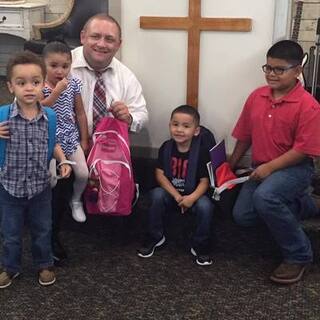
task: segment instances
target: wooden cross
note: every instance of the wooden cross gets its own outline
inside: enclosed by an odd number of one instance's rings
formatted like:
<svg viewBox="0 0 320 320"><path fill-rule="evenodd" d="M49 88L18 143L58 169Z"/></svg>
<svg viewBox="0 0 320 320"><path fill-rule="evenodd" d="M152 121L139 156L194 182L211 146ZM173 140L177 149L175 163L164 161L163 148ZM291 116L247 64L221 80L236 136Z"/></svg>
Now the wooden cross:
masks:
<svg viewBox="0 0 320 320"><path fill-rule="evenodd" d="M201 0L189 0L189 17L140 17L140 27L146 29L171 29L188 30L188 51L187 74L187 103L197 108L198 102L199 78L199 65L200 43L200 31L238 31L247 32L252 30L252 20L248 18L205 18L201 17Z"/></svg>

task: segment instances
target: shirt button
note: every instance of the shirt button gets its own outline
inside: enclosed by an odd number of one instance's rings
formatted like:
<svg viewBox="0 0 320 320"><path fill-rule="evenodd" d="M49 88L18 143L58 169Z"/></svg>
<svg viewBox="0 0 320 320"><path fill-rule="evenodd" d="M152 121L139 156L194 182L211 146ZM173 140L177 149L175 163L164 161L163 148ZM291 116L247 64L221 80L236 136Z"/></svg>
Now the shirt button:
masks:
<svg viewBox="0 0 320 320"><path fill-rule="evenodd" d="M270 118L273 116L270 114L267 116Z"/></svg>

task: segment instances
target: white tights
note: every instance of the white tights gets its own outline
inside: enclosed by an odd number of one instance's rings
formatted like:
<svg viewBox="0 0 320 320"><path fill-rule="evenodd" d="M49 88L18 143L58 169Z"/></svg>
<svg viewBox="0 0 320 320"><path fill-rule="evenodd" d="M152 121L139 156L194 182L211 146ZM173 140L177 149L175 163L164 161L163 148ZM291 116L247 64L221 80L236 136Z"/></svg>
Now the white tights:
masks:
<svg viewBox="0 0 320 320"><path fill-rule="evenodd" d="M71 201L81 201L81 198L82 194L86 187L89 173L88 174L88 169L84 153L80 145L79 145L77 149L72 155L68 156L68 160L75 161L77 165L73 165L72 167L74 174L75 177L73 185L73 193Z"/></svg>

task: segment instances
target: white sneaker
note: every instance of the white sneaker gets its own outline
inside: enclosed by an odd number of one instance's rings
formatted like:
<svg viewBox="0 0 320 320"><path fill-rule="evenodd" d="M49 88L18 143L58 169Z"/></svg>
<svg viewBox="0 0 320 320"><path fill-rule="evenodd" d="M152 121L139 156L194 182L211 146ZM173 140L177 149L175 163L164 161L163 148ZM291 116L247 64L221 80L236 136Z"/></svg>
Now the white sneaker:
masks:
<svg viewBox="0 0 320 320"><path fill-rule="evenodd" d="M80 201L70 201L69 205L70 205L72 212L72 216L75 221L80 222L85 222L86 220L86 216L84 211L82 202Z"/></svg>

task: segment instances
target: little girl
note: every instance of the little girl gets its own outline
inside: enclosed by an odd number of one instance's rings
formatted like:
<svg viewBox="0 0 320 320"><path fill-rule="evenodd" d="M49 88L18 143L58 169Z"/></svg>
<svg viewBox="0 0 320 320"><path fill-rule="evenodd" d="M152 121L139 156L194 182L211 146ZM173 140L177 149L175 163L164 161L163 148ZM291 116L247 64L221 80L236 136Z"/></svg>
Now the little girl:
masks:
<svg viewBox="0 0 320 320"><path fill-rule="evenodd" d="M73 185L73 194L70 203L73 218L79 222L84 222L86 218L81 200L82 194L87 184L88 176L88 171L85 156L88 150L88 129L87 120L80 93L82 84L80 80L69 75L72 59L70 50L64 43L58 42L51 42L44 47L43 55L47 70L45 85L43 92L43 96L42 105L52 107L55 111L57 115L57 140L60 144L68 160L76 162L73 168L75 179Z"/></svg>

